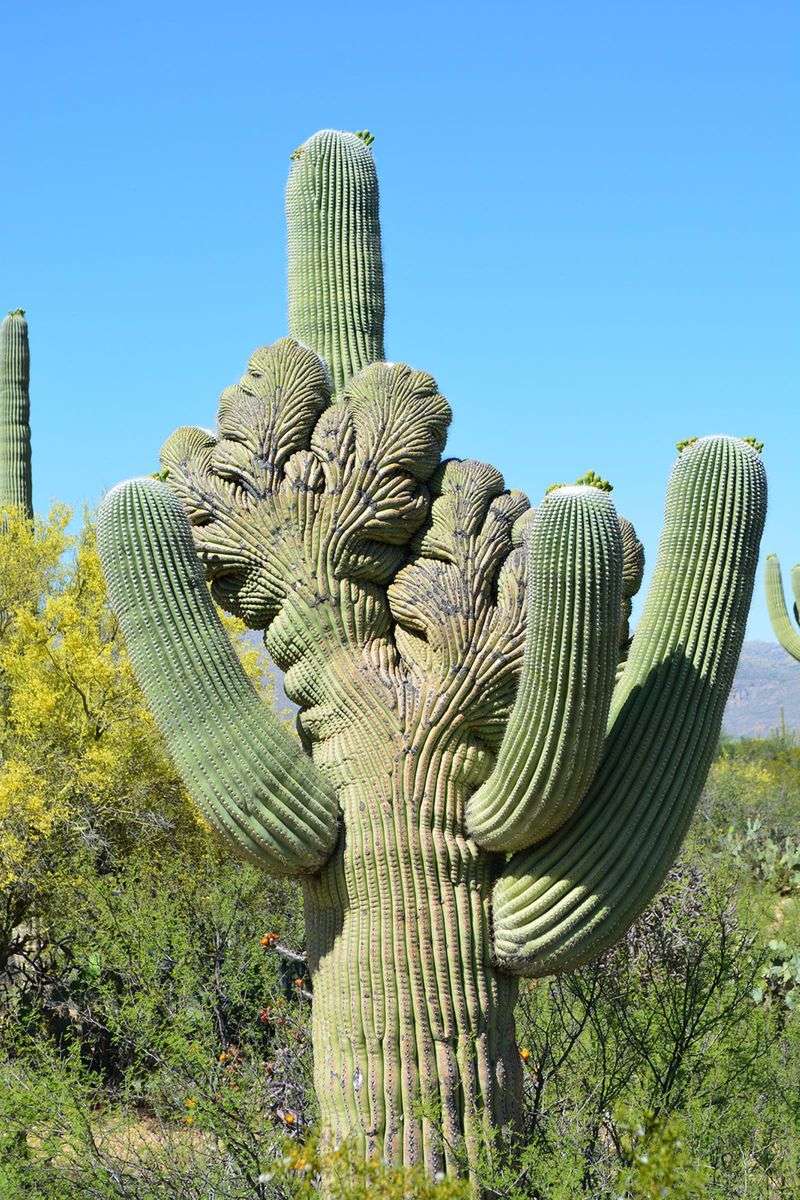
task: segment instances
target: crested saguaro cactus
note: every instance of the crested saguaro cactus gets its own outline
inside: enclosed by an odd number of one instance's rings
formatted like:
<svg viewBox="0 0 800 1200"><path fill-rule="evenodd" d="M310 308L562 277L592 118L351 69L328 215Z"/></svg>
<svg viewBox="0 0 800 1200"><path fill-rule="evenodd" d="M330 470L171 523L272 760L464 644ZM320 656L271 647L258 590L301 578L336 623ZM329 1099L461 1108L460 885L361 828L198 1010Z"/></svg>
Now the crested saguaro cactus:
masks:
<svg viewBox="0 0 800 1200"><path fill-rule="evenodd" d="M781 576L780 564L776 555L769 555L766 561L765 584L767 607L773 629L778 640L785 650L800 662L800 630L793 624L788 611ZM794 599L793 612L795 623L800 625L800 563L793 567L790 577Z"/></svg>
<svg viewBox="0 0 800 1200"><path fill-rule="evenodd" d="M654 894L680 845L709 767L742 641L767 499L760 454L737 438L702 438L681 453L669 482L664 529L650 593L629 649L630 601L642 578L642 550L630 524L618 518L608 492L588 484L555 488L535 509L484 462L441 459L451 410L430 375L381 359L383 309L376 176L365 140L330 130L313 136L296 154L288 187L291 336L254 352L244 378L220 398L218 432L180 428L162 448L168 483L139 478L114 488L100 507L99 540L110 591L136 671L191 794L232 846L269 870L302 877L313 994L315 1073L325 1139L353 1139L390 1161L456 1172L519 1113L522 1074L512 1018L518 976L569 970L612 945ZM257 700L226 639L210 597L260 630L300 710L303 754Z"/></svg>
<svg viewBox="0 0 800 1200"><path fill-rule="evenodd" d="M30 518L32 511L31 450L29 388L30 365L27 323L23 309L19 309L9 313L0 326L0 506L19 506Z"/></svg>

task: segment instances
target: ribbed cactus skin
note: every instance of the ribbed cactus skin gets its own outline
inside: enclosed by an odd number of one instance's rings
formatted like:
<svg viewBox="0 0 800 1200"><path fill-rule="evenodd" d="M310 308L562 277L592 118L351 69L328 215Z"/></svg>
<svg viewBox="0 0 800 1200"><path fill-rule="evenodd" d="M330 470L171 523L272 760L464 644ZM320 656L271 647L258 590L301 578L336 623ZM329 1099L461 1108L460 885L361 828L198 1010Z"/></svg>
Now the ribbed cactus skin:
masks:
<svg viewBox="0 0 800 1200"><path fill-rule="evenodd" d="M551 493L536 510L487 463L441 458L451 411L430 375L382 359L383 302L374 164L355 136L324 131L300 147L289 183L291 337L255 351L243 379L220 398L218 430L180 429L161 451L175 503L157 483L126 485L101 518L101 552L137 670L190 790L217 826L263 864L306 872L303 881L309 963L314 979L314 1068L324 1142L351 1140L388 1161L457 1172L518 1118L523 1090L513 1019L518 975L569 969L618 938L657 888L680 843L710 763L744 630L766 501L763 467L755 450L736 438L700 439L681 454L669 485L664 533L644 615L629 647L630 600L642 580L643 551L630 523L619 517L599 475ZM270 724L245 687L227 682L238 667L210 608L179 501L217 602L265 633L266 648L282 669L311 760L284 774L285 743L257 732ZM306 830L290 821L308 810Z"/></svg>
<svg viewBox="0 0 800 1200"><path fill-rule="evenodd" d="M0 506L18 506L30 517L32 512L31 442L29 390L30 363L27 321L21 309L8 314L0 326Z"/></svg>
<svg viewBox="0 0 800 1200"><path fill-rule="evenodd" d="M766 481L760 455L740 439L700 438L681 454L672 473L667 496L664 528L654 575L626 668L612 703L607 740L597 774L575 816L550 839L512 859L499 878L494 894L494 938L498 961L507 969L531 976L572 969L614 943L654 894L679 848L700 795L717 744L723 714L744 636L766 506Z"/></svg>
<svg viewBox="0 0 800 1200"><path fill-rule="evenodd" d="M468 831L484 849L510 852L529 846L563 824L578 804L595 774L605 733L606 720L614 686L619 646L618 622L621 602L623 556L620 524L609 496L593 487L563 487L547 495L530 523L528 562L527 638L520 685L493 775L470 800L467 810Z"/></svg>
<svg viewBox="0 0 800 1200"><path fill-rule="evenodd" d="M765 577L765 588L768 612L776 637L785 650L800 662L800 631L793 624L786 605L779 560L776 555L769 555L766 562ZM794 597L794 612L795 622L800 622L800 563L792 569L791 580Z"/></svg>
<svg viewBox="0 0 800 1200"><path fill-rule="evenodd" d="M98 542L108 585L110 603L118 616L135 672L184 781L207 818L223 832L238 851L276 874L301 874L318 869L330 854L337 836L337 802L314 768L260 700L238 661L209 596L187 518L176 498L164 484L151 479L137 479L118 486L105 496L98 513Z"/></svg>
<svg viewBox="0 0 800 1200"><path fill-rule="evenodd" d="M313 135L295 153L286 192L289 266L289 329L292 337L314 349L328 365L336 394L340 392L351 376L369 364L384 359L384 292L380 237L378 181L372 152L360 135L326 129Z"/></svg>

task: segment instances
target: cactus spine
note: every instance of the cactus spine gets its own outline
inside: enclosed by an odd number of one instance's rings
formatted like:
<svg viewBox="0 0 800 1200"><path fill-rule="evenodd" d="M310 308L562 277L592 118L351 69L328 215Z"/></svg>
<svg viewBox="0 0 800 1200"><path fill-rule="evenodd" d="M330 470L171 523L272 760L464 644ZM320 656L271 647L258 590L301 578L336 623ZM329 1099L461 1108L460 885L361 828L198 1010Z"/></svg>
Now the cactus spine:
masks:
<svg viewBox="0 0 800 1200"><path fill-rule="evenodd" d="M170 490L152 479L124 483L104 500L99 517L100 551L136 670L187 785L230 844L275 869L302 874L314 1002L315 1077L325 1139L356 1139L367 1153L447 1171L471 1170L500 1127L513 1126L521 1104L521 1072L512 1019L517 975L568 969L618 938L658 888L699 797L744 633L766 503L764 471L757 451L737 438L701 438L682 453L672 474L659 559L641 623L628 649L629 603L641 580L642 547L597 477L549 493L536 510L484 462L441 460L451 410L430 375L382 360L381 304L368 304L373 350L362 339L364 309L334 346L333 381L317 356L328 328L351 319L342 278L363 251L363 225L344 220L343 210L369 211L378 238L373 175L337 172L303 214L315 258L293 250L293 292L324 319L254 354L244 378L221 396L217 434L181 428L161 451ZM192 557L192 536L217 603L260 630L301 712L300 725L310 760L298 760L239 682ZM352 137L325 133L310 140L293 169L290 194L308 148Z"/></svg>
<svg viewBox="0 0 800 1200"><path fill-rule="evenodd" d="M780 564L776 555L768 555L766 563L765 586L768 611L773 629L778 640L785 650L800 662L800 632L792 622L787 607L781 576ZM796 624L800 625L800 564L794 566L791 573L791 582L794 598L793 613Z"/></svg>
<svg viewBox="0 0 800 1200"><path fill-rule="evenodd" d="M31 450L29 388L30 365L27 321L23 310L19 309L9 313L0 326L0 506L16 506L22 509L28 517L32 516Z"/></svg>

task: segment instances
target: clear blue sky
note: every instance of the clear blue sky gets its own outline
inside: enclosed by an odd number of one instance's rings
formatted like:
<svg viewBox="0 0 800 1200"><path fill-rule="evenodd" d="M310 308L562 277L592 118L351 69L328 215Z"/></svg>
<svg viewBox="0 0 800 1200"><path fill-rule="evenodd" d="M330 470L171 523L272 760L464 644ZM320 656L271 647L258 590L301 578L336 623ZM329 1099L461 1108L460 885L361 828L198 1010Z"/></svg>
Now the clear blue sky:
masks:
<svg viewBox="0 0 800 1200"><path fill-rule="evenodd" d="M449 452L488 459L535 499L548 483L595 468L615 482L618 507L634 520L654 561L666 478L677 438L710 432L753 433L764 439L772 495L765 548L779 550L786 568L800 557L800 406L798 402L798 64L800 8L777 0L622 0L366 3L273 0L95 2L38 0L1 6L0 64L3 87L0 207L0 308L26 307L30 321L36 506L44 510L52 498L93 503L119 478L155 469L160 442L179 423L213 424L218 392L241 374L251 349L285 332L283 189L292 149L318 127L371 128L380 175L388 301L387 352L433 373L456 411ZM759 584L751 635L770 637Z"/></svg>

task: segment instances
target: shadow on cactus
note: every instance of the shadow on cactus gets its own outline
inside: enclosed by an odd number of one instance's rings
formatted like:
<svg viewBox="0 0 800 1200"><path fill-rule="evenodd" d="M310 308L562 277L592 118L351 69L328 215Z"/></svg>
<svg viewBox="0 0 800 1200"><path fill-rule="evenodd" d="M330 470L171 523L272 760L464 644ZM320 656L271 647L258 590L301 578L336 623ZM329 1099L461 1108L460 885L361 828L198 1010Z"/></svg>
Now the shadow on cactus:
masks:
<svg viewBox="0 0 800 1200"><path fill-rule="evenodd" d="M767 606L773 630L778 641L791 656L800 662L800 564L795 565L791 572L791 581L794 600L793 608L794 624L789 616L781 576L780 563L776 555L770 554L766 560L765 583Z"/></svg>
<svg viewBox="0 0 800 1200"><path fill-rule="evenodd" d="M310 968L314 976L313 1041L324 1145L356 1140L364 1154L453 1174L470 1169L500 1136L511 1138L521 1103L521 1070L513 1023L516 977L570 970L616 942L654 894L680 846L709 767L745 629L766 502L764 471L758 452L739 438L700 438L680 454L669 483L664 530L650 592L629 646L630 600L641 582L642 551L631 524L618 518L608 492L588 483L555 489L535 508L492 467L478 461L441 460L451 410L430 375L383 359L383 302L376 175L365 139L325 130L294 155L287 195L291 336L253 353L246 376L220 398L218 434L181 428L162 449L168 483L143 478L120 485L102 502L98 534L110 591L136 670L183 778L199 806L236 849L267 869L303 878ZM218 604L264 632L267 649L284 671L286 691L299 704L302 751L260 704L228 644L203 578Z"/></svg>

